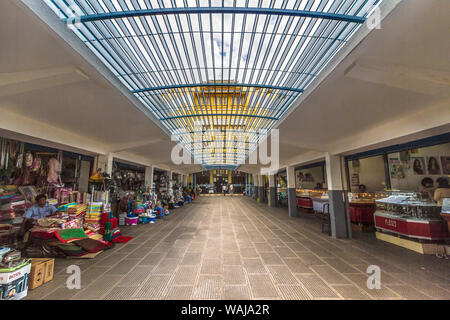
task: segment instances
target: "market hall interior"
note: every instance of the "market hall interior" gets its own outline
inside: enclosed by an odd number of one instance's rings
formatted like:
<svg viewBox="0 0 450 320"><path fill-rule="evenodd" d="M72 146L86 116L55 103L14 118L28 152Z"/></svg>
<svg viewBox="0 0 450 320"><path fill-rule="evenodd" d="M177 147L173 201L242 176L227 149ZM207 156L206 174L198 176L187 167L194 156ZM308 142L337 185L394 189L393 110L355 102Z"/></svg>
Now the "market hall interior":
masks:
<svg viewBox="0 0 450 320"><path fill-rule="evenodd" d="M55 227L59 249L69 256L85 255L93 258L55 259L53 279L28 292L27 299L164 299L450 299L450 288L448 231L450 210L442 200L435 200L436 189L444 189L450 173L450 41L445 32L450 29L450 2L443 0L383 0L379 7L380 27L369 28L366 21L327 62L299 96L299 88L261 85L252 89L271 97L280 91L290 91L280 101L292 101L291 105L277 116L247 115L253 125L274 121L270 128L279 130L279 144L268 144L268 154L278 151L279 159L275 171L264 171L265 164L251 164L252 152L239 165L179 164L173 162L173 150L177 150L178 141L173 139L172 124L185 124L175 114L159 116L148 107L148 101L156 101L171 110L182 91L175 83L143 94L127 87L120 79L130 75L116 74L110 67L111 61L94 53L94 39L88 45L56 15L50 1L4 0L0 4L0 133L1 145L0 182L1 248L16 245L23 227L12 224L32 203L38 192L46 193L48 202L66 214L68 228ZM82 287L79 291L65 288L66 267L79 264L82 272ZM425 203L401 216L394 205L376 201L391 197ZM239 127L239 118L231 119L232 109L201 117L223 130L225 120ZM382 290L367 289L367 269L371 264L381 267ZM53 247L41 239L38 248L29 248L21 253L45 256ZM192 89L217 98L208 88L212 84L201 82ZM53 189L46 185L51 179L51 159L57 159ZM119 191L116 195L105 188L106 181ZM81 239L63 230L83 231ZM239 88L245 97L249 84L241 83ZM109 241L104 241L105 220L108 225ZM77 226L79 212L88 220ZM88 21L82 23L86 30L95 24ZM214 91L231 83L215 84ZM111 176L108 182L96 169ZM102 242L94 247L87 239ZM115 236L125 243L113 242Z"/></svg>

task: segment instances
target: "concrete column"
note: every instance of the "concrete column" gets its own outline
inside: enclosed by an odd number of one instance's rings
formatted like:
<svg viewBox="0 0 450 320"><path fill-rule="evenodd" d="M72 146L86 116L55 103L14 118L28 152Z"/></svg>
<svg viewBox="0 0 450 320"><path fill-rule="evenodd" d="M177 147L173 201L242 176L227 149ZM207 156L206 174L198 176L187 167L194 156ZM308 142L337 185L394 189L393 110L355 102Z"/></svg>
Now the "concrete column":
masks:
<svg viewBox="0 0 450 320"><path fill-rule="evenodd" d="M245 192L246 194L244 195L248 195L248 173L246 173L245 176L245 188L244 186Z"/></svg>
<svg viewBox="0 0 450 320"><path fill-rule="evenodd" d="M256 200L258 200L259 188L259 181L258 176L254 174L253 177L253 198Z"/></svg>
<svg viewBox="0 0 450 320"><path fill-rule="evenodd" d="M275 175L269 175L269 206L272 207L276 207L276 192L275 179Z"/></svg>
<svg viewBox="0 0 450 320"><path fill-rule="evenodd" d="M286 168L287 174L287 182L288 200L289 216L291 217L295 217L299 216L297 209L296 192L295 168L293 166L289 166Z"/></svg>
<svg viewBox="0 0 450 320"><path fill-rule="evenodd" d="M152 192L154 191L153 178L154 168L153 166L149 166L145 168L145 186L146 188L150 188Z"/></svg>
<svg viewBox="0 0 450 320"><path fill-rule="evenodd" d="M259 193L260 203L264 203L265 201L265 177L264 175L260 175L259 177L260 181Z"/></svg>
<svg viewBox="0 0 450 320"><path fill-rule="evenodd" d="M347 216L344 199L344 191L342 175L341 157L327 153L325 156L326 163L327 179L329 199L330 222L331 234L333 238L345 238L349 237L348 230Z"/></svg>
<svg viewBox="0 0 450 320"><path fill-rule="evenodd" d="M98 156L97 169L101 169L102 173L106 173L110 175L110 177L112 176L113 162L113 155L110 153L106 155L100 155Z"/></svg>

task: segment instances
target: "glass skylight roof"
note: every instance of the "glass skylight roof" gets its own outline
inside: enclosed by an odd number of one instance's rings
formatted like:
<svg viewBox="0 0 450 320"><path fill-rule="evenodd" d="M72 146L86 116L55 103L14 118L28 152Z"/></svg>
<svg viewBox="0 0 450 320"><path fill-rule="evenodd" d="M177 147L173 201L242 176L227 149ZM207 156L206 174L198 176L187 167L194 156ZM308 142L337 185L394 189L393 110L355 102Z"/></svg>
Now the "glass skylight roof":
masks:
<svg viewBox="0 0 450 320"><path fill-rule="evenodd" d="M197 161L207 167L219 166L232 168L244 163L247 157L257 146L333 57L344 45L382 0L215 0L44 0L53 10L126 86L159 120Z"/></svg>

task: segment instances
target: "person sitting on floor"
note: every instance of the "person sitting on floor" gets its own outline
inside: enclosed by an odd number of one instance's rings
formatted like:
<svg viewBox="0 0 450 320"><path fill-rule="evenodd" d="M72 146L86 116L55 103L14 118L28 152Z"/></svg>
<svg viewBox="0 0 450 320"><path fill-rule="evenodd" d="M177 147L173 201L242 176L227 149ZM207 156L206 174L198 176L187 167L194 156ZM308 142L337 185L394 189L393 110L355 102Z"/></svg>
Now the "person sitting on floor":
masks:
<svg viewBox="0 0 450 320"><path fill-rule="evenodd" d="M35 197L35 199L36 203L25 212L24 217L25 218L31 218L37 220L53 214L57 212L57 211L56 207L47 203L47 197L45 194L41 194Z"/></svg>

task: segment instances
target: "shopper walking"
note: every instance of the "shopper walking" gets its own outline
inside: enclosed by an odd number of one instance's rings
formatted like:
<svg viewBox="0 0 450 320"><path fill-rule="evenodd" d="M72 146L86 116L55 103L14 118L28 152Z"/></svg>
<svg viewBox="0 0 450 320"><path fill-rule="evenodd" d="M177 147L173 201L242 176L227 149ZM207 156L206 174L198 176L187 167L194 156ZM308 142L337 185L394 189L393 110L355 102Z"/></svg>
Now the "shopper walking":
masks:
<svg viewBox="0 0 450 320"><path fill-rule="evenodd" d="M225 196L226 196L227 190L227 186L224 184L222 188L223 194Z"/></svg>
<svg viewBox="0 0 450 320"><path fill-rule="evenodd" d="M234 195L233 194L233 186L234 185L230 184L229 189L230 196Z"/></svg>

